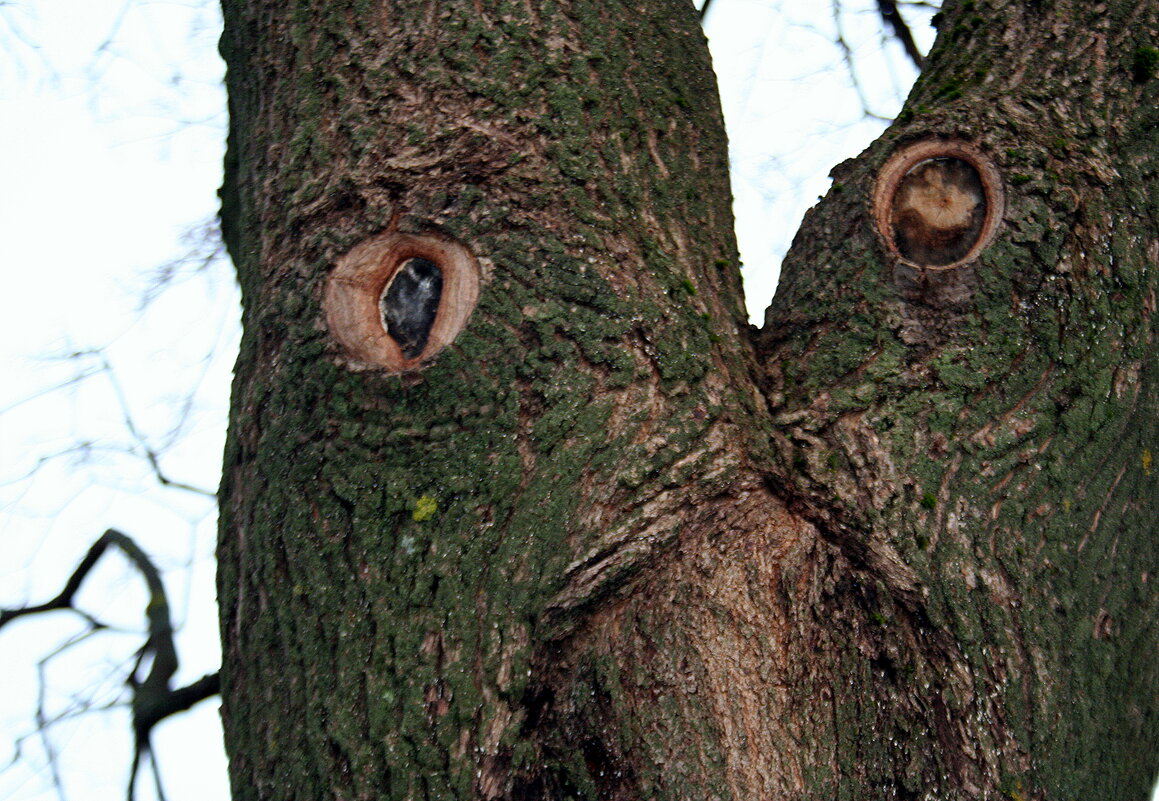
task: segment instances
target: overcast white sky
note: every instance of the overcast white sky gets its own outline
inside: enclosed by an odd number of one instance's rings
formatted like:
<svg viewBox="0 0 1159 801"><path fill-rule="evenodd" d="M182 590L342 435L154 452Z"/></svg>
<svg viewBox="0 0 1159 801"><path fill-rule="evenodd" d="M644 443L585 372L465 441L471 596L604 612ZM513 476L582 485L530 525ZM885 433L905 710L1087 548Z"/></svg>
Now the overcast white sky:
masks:
<svg viewBox="0 0 1159 801"><path fill-rule="evenodd" d="M237 324L237 297L228 266L219 260L207 270L175 282L146 307L141 300L155 270L190 250L182 236L211 220L216 211L225 121L216 4L208 0L17 0L0 6L0 220L0 259L6 284L0 296L0 351L7 374L0 393L0 608L49 599L100 532L114 526L135 537L165 570L181 633L182 683L214 670L219 662L213 584L214 507L203 495L159 486L140 453L154 449L168 478L213 490L217 482ZM729 123L738 224L750 311L758 320L774 289L779 261L805 209L828 188L828 167L862 150L883 127L866 116L834 44L837 32L829 4L744 0L716 0L707 25ZM56 798L42 740L34 735L38 661L81 626L65 613L12 625L0 633L0 729L12 737L21 758L0 773L0 799L27 801ZM138 646L144 597L138 579L112 559L83 596L87 609L127 630L84 643L71 658L49 662L47 708L54 715L92 698L100 705L123 699L117 673ZM130 750L126 712L84 716L51 730L67 798L123 800ZM228 799L216 702L160 726L156 743L170 801ZM881 29L871 0L851 0L841 21L871 111L888 118L896 112L914 73L895 45L881 53ZM927 43L931 35L923 20L914 27ZM98 348L96 356L59 357ZM146 781L138 798L154 796ZM57 389L82 373L87 380Z"/></svg>
<svg viewBox="0 0 1159 801"><path fill-rule="evenodd" d="M142 459L122 452L140 446L125 425L118 388L142 437L157 451L174 441L161 462L173 478L215 488L238 315L235 291L224 264L212 279L181 282L142 313L141 298L150 270L182 254L181 234L215 213L224 124L220 63L215 54L219 14L210 2L125 2L121 0L32 0L0 6L0 256L6 285L0 295L0 339L6 376L0 392L0 607L49 599L97 535L113 525L135 537L168 570L170 595L182 628L183 680L193 680L219 664L213 596L213 505L203 496L158 487ZM34 732L38 661L80 626L66 613L16 623L0 632L0 672L5 690L0 706L0 767L18 747L22 760L0 773L0 799L55 798L40 739L16 739ZM50 715L84 701L91 686L100 705L122 697L118 670L139 646L143 607L141 583L113 558L82 597L90 610L129 631L93 639L48 669ZM123 799L130 749L126 712L107 716L89 715L53 729L68 798ZM203 704L188 723L160 727L158 744L171 800L228 798L215 704ZM104 356L64 360L53 357L98 346ZM68 390L50 390L80 372L97 374ZM87 453L41 460L88 442ZM182 414L184 399L197 388L192 412Z"/></svg>

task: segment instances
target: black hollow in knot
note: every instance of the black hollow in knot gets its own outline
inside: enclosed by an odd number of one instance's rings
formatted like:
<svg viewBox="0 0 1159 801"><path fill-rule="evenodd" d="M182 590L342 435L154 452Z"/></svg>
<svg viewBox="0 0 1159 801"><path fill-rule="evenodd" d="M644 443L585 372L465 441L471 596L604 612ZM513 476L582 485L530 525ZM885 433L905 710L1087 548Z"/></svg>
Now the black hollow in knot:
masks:
<svg viewBox="0 0 1159 801"><path fill-rule="evenodd" d="M397 343L405 356L410 360L419 356L425 348L438 311L442 288L442 273L432 261L417 257L409 260L397 271L381 298L380 307L386 331Z"/></svg>

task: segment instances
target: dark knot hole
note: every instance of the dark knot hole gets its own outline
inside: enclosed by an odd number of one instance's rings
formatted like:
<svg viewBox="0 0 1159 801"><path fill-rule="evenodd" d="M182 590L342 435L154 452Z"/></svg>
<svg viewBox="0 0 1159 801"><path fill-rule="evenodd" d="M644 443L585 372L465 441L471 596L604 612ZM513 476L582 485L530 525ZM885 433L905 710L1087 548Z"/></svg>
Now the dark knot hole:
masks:
<svg viewBox="0 0 1159 801"><path fill-rule="evenodd" d="M408 359L417 358L425 349L437 315L442 291L443 277L437 265L427 259L416 257L408 260L397 270L382 294L380 308L385 329Z"/></svg>

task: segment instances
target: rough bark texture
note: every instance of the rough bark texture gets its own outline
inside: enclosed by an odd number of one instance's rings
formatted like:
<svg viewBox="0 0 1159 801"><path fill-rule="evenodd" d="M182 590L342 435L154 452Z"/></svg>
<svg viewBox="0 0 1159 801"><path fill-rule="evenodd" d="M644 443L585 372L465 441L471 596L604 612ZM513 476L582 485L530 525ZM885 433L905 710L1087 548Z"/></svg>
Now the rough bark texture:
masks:
<svg viewBox="0 0 1159 801"><path fill-rule="evenodd" d="M228 0L225 4L232 126L222 218L243 289L245 325L225 467L220 565L225 727L235 799L1143 798L1159 754L1158 554L1153 519L1158 363L1153 351L1159 242L1156 81L1139 62L1159 38L1159 8L1131 2L949 3L926 71L897 125L835 176L834 190L806 219L761 332L746 326L733 236L725 143L709 61L693 7L682 2L290 2ZM479 303L464 331L424 369L399 375L357 368L327 330L320 304L327 275L349 249L384 231L435 232L467 244L484 268ZM936 273L897 263L874 228L874 175L900 143L934 135L972 140L1006 175L1006 218L994 241L971 264Z"/></svg>

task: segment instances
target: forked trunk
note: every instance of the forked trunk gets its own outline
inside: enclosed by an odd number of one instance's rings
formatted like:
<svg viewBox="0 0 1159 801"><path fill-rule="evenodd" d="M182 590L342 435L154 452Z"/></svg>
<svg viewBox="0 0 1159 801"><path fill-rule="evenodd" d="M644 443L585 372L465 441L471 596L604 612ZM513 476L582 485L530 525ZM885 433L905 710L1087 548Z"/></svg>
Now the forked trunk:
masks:
<svg viewBox="0 0 1159 801"><path fill-rule="evenodd" d="M684 2L293 2L224 0L232 125L222 217L242 286L246 317L223 484L220 559L225 727L235 799L634 799L1144 798L1159 759L1159 561L1154 519L1159 363L1153 351L1159 243L1158 7L1153 3L949 2L925 72L897 123L857 159L839 166L831 193L806 218L761 331L746 324L728 190L726 145L711 68L694 9Z"/></svg>

